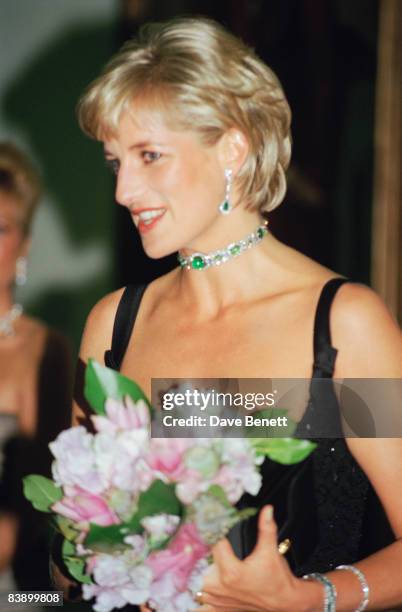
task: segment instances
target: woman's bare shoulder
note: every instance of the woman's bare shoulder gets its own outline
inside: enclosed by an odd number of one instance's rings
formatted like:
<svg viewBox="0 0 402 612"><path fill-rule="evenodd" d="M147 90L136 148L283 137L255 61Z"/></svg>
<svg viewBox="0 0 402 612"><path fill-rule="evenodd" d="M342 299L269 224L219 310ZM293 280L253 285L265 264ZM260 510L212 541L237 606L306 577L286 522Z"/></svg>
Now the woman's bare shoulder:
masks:
<svg viewBox="0 0 402 612"><path fill-rule="evenodd" d="M373 377L401 377L402 350L401 335L399 327L385 303L377 293L367 286L357 283L345 283L337 292L331 312L331 327L333 344L338 350L337 365L335 375L339 377Z"/></svg>
<svg viewBox="0 0 402 612"><path fill-rule="evenodd" d="M312 290L314 292L325 284L325 282L340 275L301 252L291 246L287 245L270 235L267 245L267 250L275 268L273 272L277 274L281 283L289 286L290 290Z"/></svg>
<svg viewBox="0 0 402 612"><path fill-rule="evenodd" d="M102 361L104 353L110 346L114 321L118 305L125 288L121 288L106 295L95 304L91 310L87 318L81 342L80 353L80 358L86 362L91 357Z"/></svg>

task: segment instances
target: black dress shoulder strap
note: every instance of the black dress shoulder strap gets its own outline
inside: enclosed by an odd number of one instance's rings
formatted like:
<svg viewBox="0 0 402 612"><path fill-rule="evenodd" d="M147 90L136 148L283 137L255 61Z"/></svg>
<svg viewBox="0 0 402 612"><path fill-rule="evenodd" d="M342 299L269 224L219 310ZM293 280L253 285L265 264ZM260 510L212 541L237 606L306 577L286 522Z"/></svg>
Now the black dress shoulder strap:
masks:
<svg viewBox="0 0 402 612"><path fill-rule="evenodd" d="M130 339L143 294L146 288L145 284L142 285L128 285L124 290L117 308L116 313L113 330L111 349L105 351L104 360L106 366L119 371Z"/></svg>
<svg viewBox="0 0 402 612"><path fill-rule="evenodd" d="M330 326L330 311L333 300L339 287L345 283L350 281L345 278L334 278L327 281L322 290L318 301L315 315L313 343L314 356L313 373L313 378L331 378L333 375L337 350L332 346Z"/></svg>
<svg viewBox="0 0 402 612"><path fill-rule="evenodd" d="M295 431L295 437L316 439L325 438L339 438L343 436L342 426L338 402L333 387L332 381L337 353L337 349L332 346L330 328L330 311L333 300L337 291L341 285L349 281L344 278L332 278L323 287L317 304L314 325L314 335L313 339L314 359L312 377L310 385L310 395L306 410ZM326 384L321 379L328 379Z"/></svg>

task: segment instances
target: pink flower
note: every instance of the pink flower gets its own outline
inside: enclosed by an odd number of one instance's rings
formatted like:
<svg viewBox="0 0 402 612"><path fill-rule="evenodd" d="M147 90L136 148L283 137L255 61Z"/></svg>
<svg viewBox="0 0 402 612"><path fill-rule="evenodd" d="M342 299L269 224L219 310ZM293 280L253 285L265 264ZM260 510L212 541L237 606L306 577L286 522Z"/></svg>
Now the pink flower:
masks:
<svg viewBox="0 0 402 612"><path fill-rule="evenodd" d="M52 505L52 510L57 513L70 519L84 528L90 522L102 526L106 526L119 523L118 517L108 506L104 499L97 495L88 492L77 486L65 487L66 496L61 500Z"/></svg>
<svg viewBox="0 0 402 612"><path fill-rule="evenodd" d="M123 401L110 398L106 400L105 405L106 416L93 416L91 417L96 429L100 432L114 433L120 430L126 431L134 429L148 428L150 421L150 415L148 407L144 400L139 400L135 403L128 395Z"/></svg>
<svg viewBox="0 0 402 612"><path fill-rule="evenodd" d="M164 579L168 573L170 577L169 582L179 591L185 591L189 577L192 573L197 562L209 554L209 547L202 541L194 524L192 523L186 523L180 527L176 535L167 549L157 552L151 554L145 563L153 570L154 582L151 589L158 590L158 581Z"/></svg>
<svg viewBox="0 0 402 612"><path fill-rule="evenodd" d="M175 481L182 477L186 473L187 469L184 463L183 458L184 453L189 447L189 440L184 438L155 438L151 440L149 457L148 462L151 468L156 471L160 472L166 476L171 480Z"/></svg>

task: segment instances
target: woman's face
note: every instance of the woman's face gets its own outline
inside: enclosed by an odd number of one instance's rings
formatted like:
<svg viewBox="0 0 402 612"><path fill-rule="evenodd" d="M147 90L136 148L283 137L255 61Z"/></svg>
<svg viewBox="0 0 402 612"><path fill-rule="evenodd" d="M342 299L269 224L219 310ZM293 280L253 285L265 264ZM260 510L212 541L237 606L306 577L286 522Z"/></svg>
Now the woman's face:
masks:
<svg viewBox="0 0 402 612"><path fill-rule="evenodd" d="M218 207L224 196L225 183L224 172L218 144L210 147L204 146L195 132L172 130L160 114L154 111L141 110L123 113L116 136L104 141L105 156L117 176L116 195L117 202L127 207L140 234L145 251L151 258L158 258L184 248L197 250L213 248L216 243L216 221L219 216Z"/></svg>
<svg viewBox="0 0 402 612"><path fill-rule="evenodd" d="M17 258L25 253L26 241L22 229L20 214L20 206L14 197L0 190L0 290L8 289L14 284L16 269L16 262Z"/></svg>

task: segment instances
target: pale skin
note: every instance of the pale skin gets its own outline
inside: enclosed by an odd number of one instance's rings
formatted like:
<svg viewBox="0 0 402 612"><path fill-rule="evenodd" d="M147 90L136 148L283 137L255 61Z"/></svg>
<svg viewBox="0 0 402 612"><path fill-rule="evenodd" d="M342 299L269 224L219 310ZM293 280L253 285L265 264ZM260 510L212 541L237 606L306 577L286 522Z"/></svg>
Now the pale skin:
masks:
<svg viewBox="0 0 402 612"><path fill-rule="evenodd" d="M134 329L121 369L121 373L136 380L149 396L151 378L215 378L219 377L264 378L310 378L313 358L312 335L315 306L322 286L336 274L283 244L269 234L260 245L221 267L201 272L175 270L150 284L143 298ZM138 225L138 209L165 209L164 215L151 231L140 235L148 256L156 258L178 250L186 254L196 251L208 252L245 236L260 224L259 212L246 209L235 186L232 197L236 209L227 217L220 216L217 209L224 192L224 169L231 168L236 177L248 153L248 137L233 127L214 146L206 147L195 133L174 130L157 112L136 108L137 121L127 112L123 113L117 134L105 141L105 155L114 164L117 175L116 200L131 212L134 222ZM227 539L214 547L215 564L203 587L203 612L246 610L261 611L321 611L323 603L323 588L318 584L298 579L292 573L285 559L278 553L275 520L266 520L267 509L260 516L260 533L257 549L244 561L236 560ZM334 377L401 377L401 340L398 327L380 298L369 288L355 284L344 284L336 296L331 313L332 344L339 350ZM347 439L349 449L371 481L384 507L397 539L396 543L355 565L363 570L370 586L370 610L384 610L402 602L400 571L402 561L402 488L396 489L402 464L402 442L398 439ZM82 341L80 356L85 363L92 357L103 363L104 353L110 346L114 318L121 290L105 297L93 309L88 318ZM337 611L355 610L361 599L361 590L356 577L349 573L338 571L329 575L338 590ZM80 415L79 407L74 406L74 424Z"/></svg>
<svg viewBox="0 0 402 612"><path fill-rule="evenodd" d="M0 339L0 414L17 415L19 432L29 437L34 435L36 427L37 408L36 404L38 371L46 340L46 327L35 319L22 315L15 323L15 336ZM29 239L22 230L21 203L11 195L0 190L0 317L6 314L14 304L13 293L17 257L28 255ZM18 522L13 515L0 514L0 572L10 564L15 550ZM25 385L20 385L23 379Z"/></svg>

